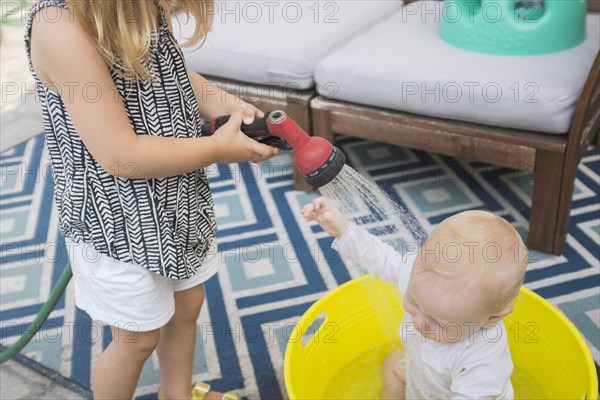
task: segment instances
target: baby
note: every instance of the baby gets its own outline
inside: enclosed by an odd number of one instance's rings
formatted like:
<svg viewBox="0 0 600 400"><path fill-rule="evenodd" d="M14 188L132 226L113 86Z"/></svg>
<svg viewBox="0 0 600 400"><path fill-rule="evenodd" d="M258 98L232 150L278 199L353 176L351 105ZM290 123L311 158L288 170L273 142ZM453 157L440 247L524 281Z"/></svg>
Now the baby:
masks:
<svg viewBox="0 0 600 400"><path fill-rule="evenodd" d="M352 223L336 208L321 197L303 208L302 215L308 221L316 220L325 231L336 238L333 245L340 253L352 259L382 279L397 284L403 297L405 314L400 327L400 335L405 349L392 352L385 360L382 367L381 399L512 399L514 394L510 379L513 367L503 318L512 312L512 304L519 292L526 269L526 249L518 233L507 221L489 212L481 211L465 211L445 219L436 227L418 252L402 255L370 233Z"/></svg>

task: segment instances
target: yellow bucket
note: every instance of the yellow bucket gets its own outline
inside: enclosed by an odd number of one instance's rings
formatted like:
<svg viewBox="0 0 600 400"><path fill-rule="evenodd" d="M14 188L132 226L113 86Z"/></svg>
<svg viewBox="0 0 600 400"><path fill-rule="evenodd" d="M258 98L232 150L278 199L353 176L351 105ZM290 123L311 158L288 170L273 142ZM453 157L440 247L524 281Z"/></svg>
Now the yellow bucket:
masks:
<svg viewBox="0 0 600 400"><path fill-rule="evenodd" d="M377 399L381 385L380 365L387 354L393 349L401 346L397 333L403 313L399 292L393 284L383 282L372 275L366 275L344 284L329 293L312 305L301 318L290 335L286 350L284 364L285 385L290 399ZM511 379L515 390L515 399L598 399L598 383L594 363L587 345L575 327L564 315L548 302L530 290L522 288L513 313L504 319L515 369ZM321 319L319 328L313 334L311 327L315 321Z"/></svg>

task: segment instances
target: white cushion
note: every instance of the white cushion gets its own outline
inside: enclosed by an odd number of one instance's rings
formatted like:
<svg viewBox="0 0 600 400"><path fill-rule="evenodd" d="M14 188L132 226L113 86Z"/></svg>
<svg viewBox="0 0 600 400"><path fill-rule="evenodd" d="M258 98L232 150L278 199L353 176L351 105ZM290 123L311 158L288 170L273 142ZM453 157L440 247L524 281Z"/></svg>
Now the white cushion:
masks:
<svg viewBox="0 0 600 400"><path fill-rule="evenodd" d="M278 85L301 89L314 87L314 70L317 62L358 33L402 7L402 0L369 0L313 1L246 2L232 1L216 1L213 28L203 46L199 49L183 48L187 66L200 73L252 83ZM180 43L193 32L195 21L184 16L179 17L179 23L174 16L173 27L175 36Z"/></svg>
<svg viewBox="0 0 600 400"><path fill-rule="evenodd" d="M600 15L589 13L587 19L587 40L582 44L566 51L536 56L499 56L472 52L451 46L440 38L439 32L442 4L430 0L411 4L352 40L319 63L315 73L318 90L322 95L341 100L424 115L551 133L568 133L576 105L589 72L600 46Z"/></svg>

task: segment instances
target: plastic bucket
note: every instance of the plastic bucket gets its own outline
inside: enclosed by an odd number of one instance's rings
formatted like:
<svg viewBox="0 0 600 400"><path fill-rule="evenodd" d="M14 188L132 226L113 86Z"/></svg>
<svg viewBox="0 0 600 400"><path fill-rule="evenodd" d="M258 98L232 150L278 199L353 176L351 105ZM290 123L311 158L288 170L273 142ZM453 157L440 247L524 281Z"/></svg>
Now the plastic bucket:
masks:
<svg viewBox="0 0 600 400"><path fill-rule="evenodd" d="M313 304L301 318L291 334L287 345L284 363L285 384L290 399L377 399L381 384L380 366L384 358L393 348L401 346L397 332L403 313L398 290L393 284L383 282L372 275L366 275L343 284ZM526 288L522 288L513 313L504 320L515 368L512 378L516 398L523 399L547 398L552 399L598 399L598 383L594 363L589 350L581 335L570 321L550 303ZM314 322L323 318L317 330L310 329Z"/></svg>

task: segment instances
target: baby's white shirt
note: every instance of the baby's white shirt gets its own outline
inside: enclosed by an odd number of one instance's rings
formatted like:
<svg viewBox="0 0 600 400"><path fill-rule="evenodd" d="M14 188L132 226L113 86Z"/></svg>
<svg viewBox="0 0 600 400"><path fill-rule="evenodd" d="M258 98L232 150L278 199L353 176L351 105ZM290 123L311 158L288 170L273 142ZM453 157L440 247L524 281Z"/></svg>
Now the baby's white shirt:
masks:
<svg viewBox="0 0 600 400"><path fill-rule="evenodd" d="M513 399L514 393L510 379L513 369L513 364L510 354L506 329L502 321L493 328L476 330L467 340L457 343L443 344L425 338L413 328L411 314L405 313L400 328L400 338L406 348L406 399ZM403 255L362 228L351 223L346 232L332 244L334 248L383 280L390 281L398 286L403 297L406 292L416 254ZM463 329L474 329L468 326Z"/></svg>

